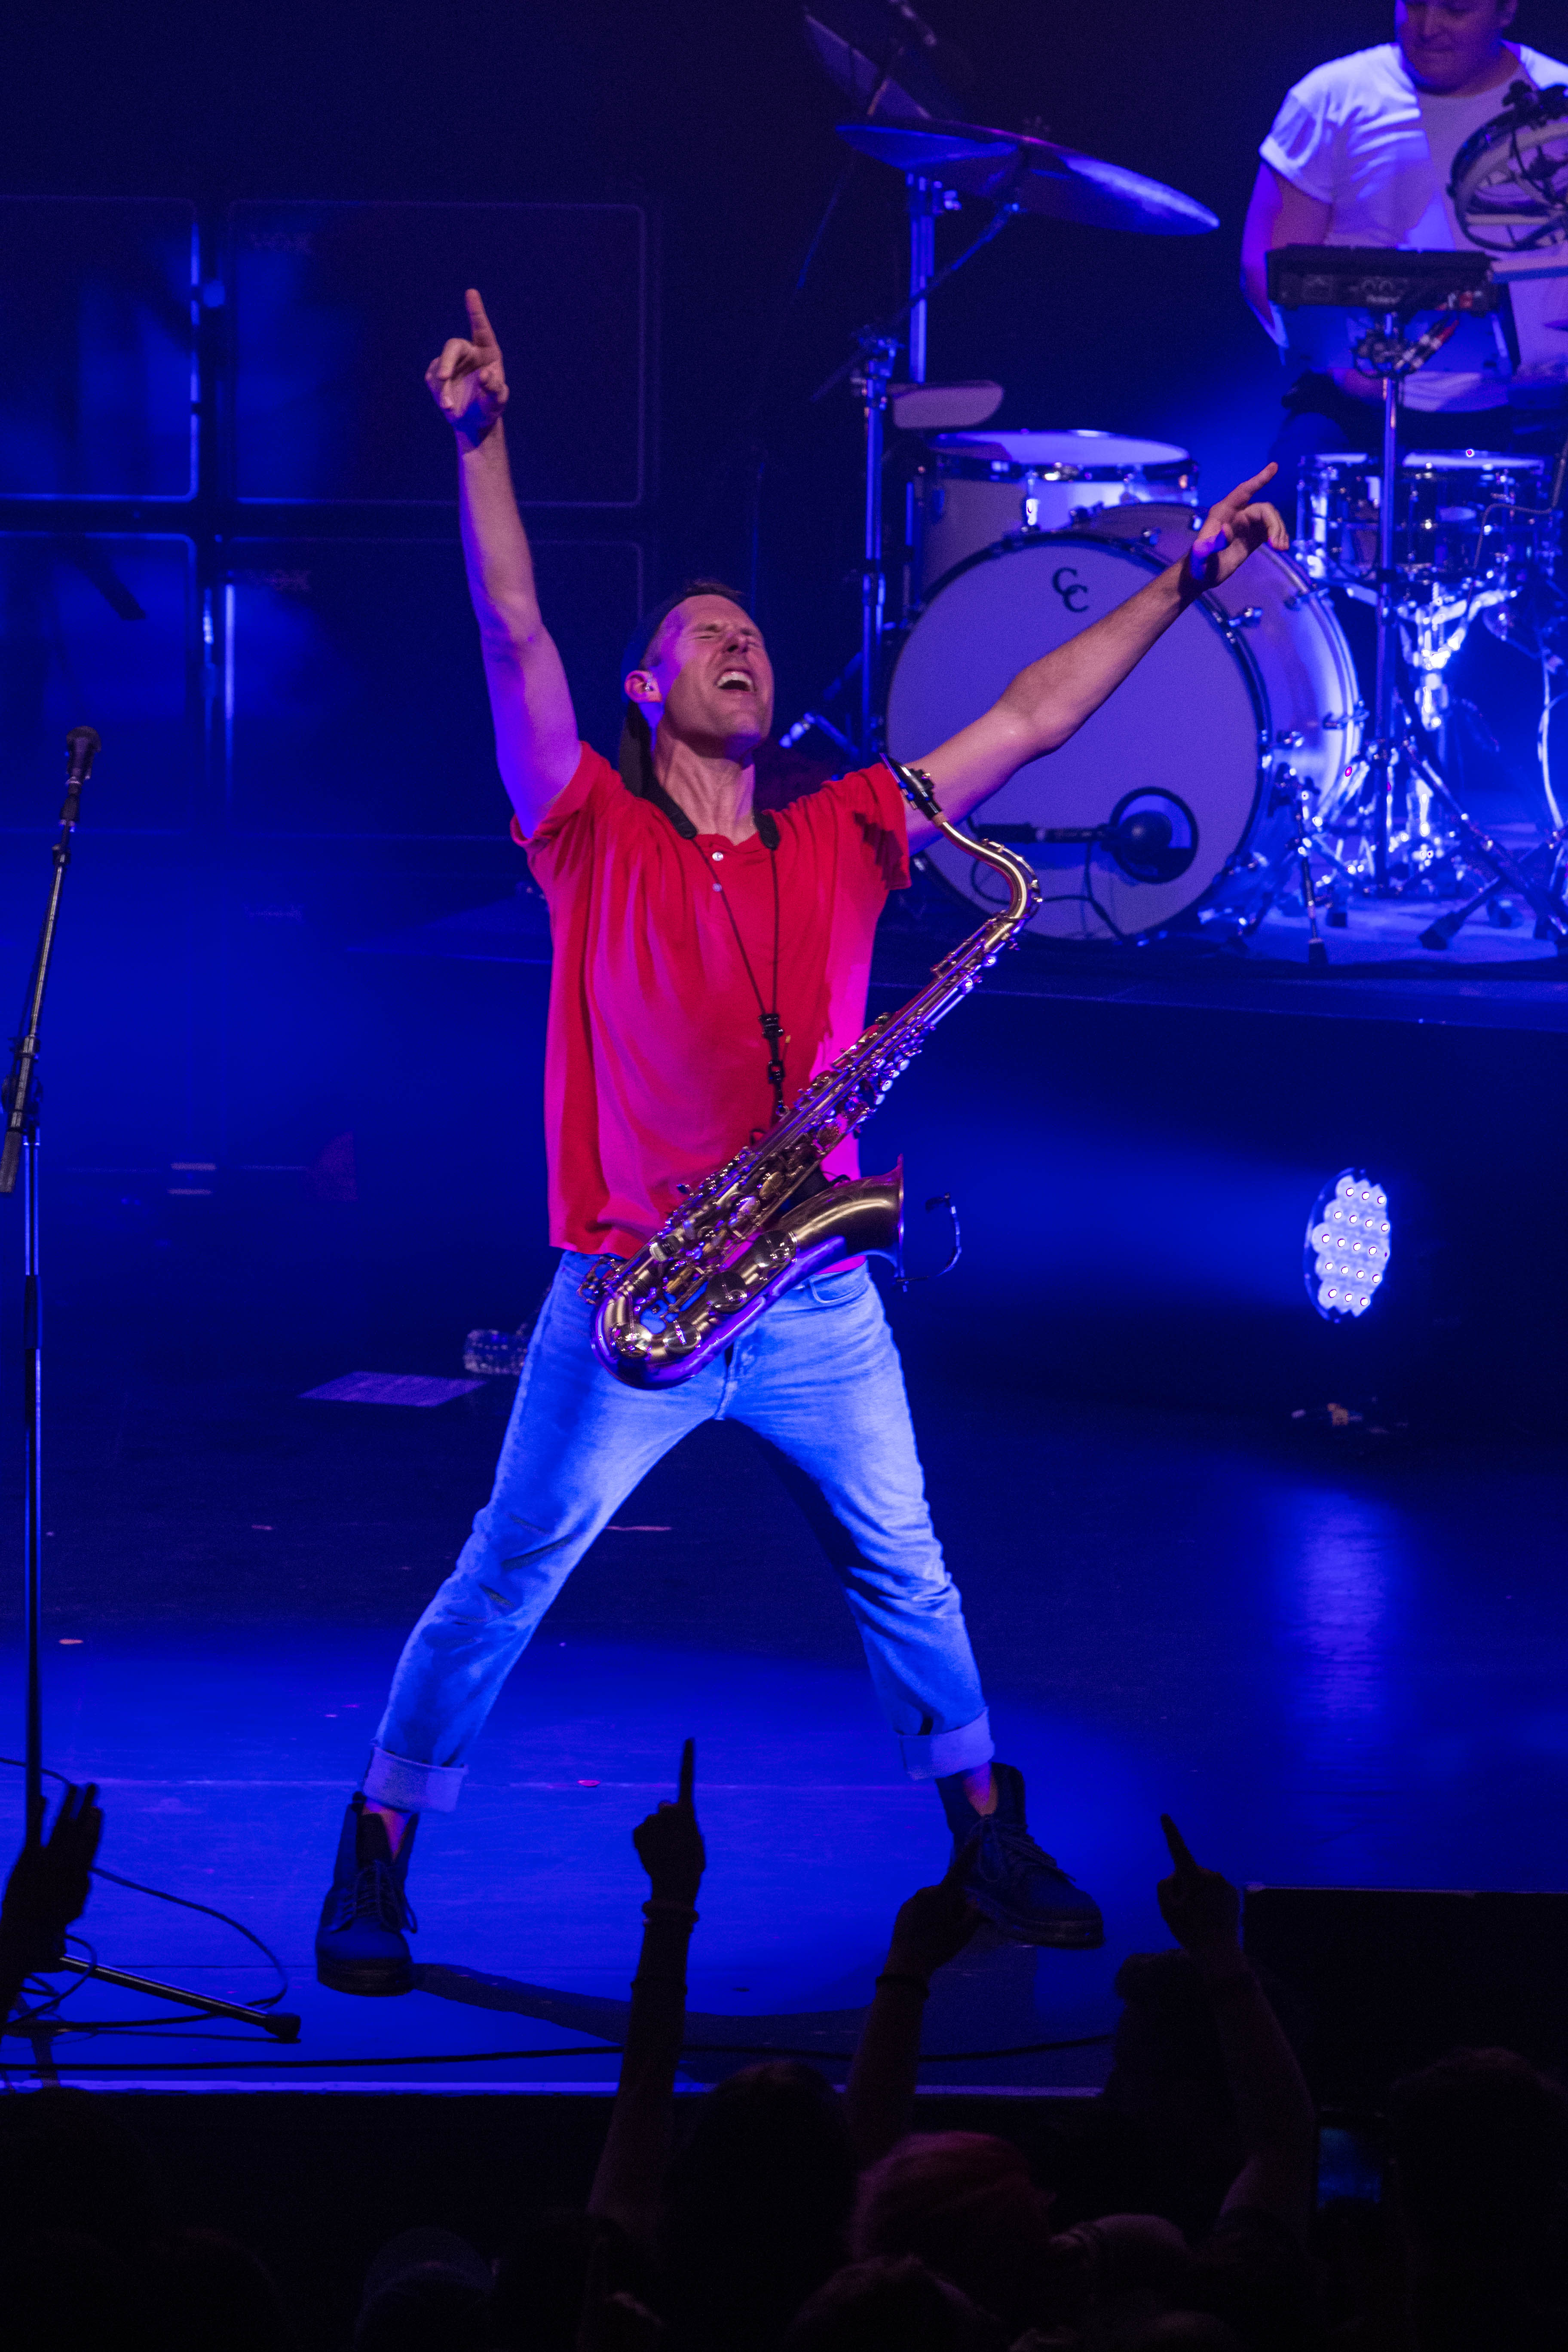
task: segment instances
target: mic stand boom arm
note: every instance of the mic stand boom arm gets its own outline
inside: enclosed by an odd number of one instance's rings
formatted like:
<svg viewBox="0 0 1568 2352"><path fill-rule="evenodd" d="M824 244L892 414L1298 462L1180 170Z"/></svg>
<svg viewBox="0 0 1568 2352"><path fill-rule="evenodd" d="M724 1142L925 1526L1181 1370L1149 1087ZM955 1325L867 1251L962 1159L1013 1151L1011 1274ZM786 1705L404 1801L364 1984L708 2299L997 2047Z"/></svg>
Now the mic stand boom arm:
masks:
<svg viewBox="0 0 1568 2352"><path fill-rule="evenodd" d="M60 819L61 832L54 848L52 879L28 988L20 1033L15 1042L11 1069L3 1092L6 1113L3 1143L0 1147L0 1195L10 1195L15 1190L25 1140L36 1131L35 1078L42 1010L53 950L66 873L71 859L71 838L79 817L80 794L100 741L95 730L86 727L74 729L67 739L70 755L67 794Z"/></svg>

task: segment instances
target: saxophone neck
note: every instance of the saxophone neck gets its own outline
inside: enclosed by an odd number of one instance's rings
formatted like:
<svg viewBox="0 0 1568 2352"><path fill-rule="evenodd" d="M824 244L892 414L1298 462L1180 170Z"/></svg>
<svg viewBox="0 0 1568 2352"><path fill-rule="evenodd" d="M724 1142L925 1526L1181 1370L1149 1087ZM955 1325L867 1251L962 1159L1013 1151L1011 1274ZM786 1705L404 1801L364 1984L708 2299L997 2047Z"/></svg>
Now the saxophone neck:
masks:
<svg viewBox="0 0 1568 2352"><path fill-rule="evenodd" d="M980 839L952 823L942 807L931 778L921 770L888 759L886 762L910 804L948 840L978 863L987 866L1008 882L1010 903L984 929L995 932L999 940L1022 929L1038 908L1042 891L1034 869L1023 858L999 844Z"/></svg>

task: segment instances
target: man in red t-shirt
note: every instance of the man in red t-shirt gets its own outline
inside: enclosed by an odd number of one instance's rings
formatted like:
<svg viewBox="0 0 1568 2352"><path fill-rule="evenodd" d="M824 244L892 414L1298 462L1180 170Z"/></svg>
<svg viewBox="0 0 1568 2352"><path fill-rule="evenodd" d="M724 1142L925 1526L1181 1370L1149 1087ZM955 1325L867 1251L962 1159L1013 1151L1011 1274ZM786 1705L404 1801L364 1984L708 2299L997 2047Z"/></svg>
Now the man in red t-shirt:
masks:
<svg viewBox="0 0 1568 2352"><path fill-rule="evenodd" d="M697 583L650 614L628 656L619 767L582 744L561 656L543 625L505 451L503 360L478 294L469 291L470 338L448 341L426 380L458 438L463 542L513 829L550 907L553 955L545 1078L551 1234L563 1258L531 1338L491 1496L450 1575L406 1642L362 1790L350 1803L316 1943L321 1980L346 1992L395 1993L413 1983L405 1884L418 1811L455 1806L468 1752L507 1675L573 1568L640 1477L692 1427L712 1418L740 1419L770 1442L808 1489L908 1772L936 1782L975 1905L1018 1941L1083 1948L1102 1940L1099 1909L1027 1833L1021 1775L994 1758L987 1714L957 1594L931 1524L896 1349L863 1262L802 1281L704 1370L669 1389L643 1392L618 1381L594 1359L584 1283L602 1256L638 1253L690 1185L732 1155L862 1032L873 931L888 891L907 885L909 852L934 836L880 763L831 781L777 814L755 811L753 755L772 724L773 675L760 631L730 591ZM1020 675L991 710L921 761L948 818L962 819L1021 767L1067 740L1187 605L1263 543L1286 544L1279 515L1254 499L1266 472L1213 509L1188 558ZM830 1175L856 1171L849 1143L826 1161Z"/></svg>

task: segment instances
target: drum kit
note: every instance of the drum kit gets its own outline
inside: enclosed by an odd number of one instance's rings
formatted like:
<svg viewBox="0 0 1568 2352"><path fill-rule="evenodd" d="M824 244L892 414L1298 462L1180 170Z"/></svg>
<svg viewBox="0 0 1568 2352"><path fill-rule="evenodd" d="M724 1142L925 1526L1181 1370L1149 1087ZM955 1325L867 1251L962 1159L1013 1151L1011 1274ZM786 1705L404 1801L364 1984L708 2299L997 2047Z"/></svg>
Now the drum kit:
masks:
<svg viewBox="0 0 1568 2352"><path fill-rule="evenodd" d="M1419 935L1424 948L1445 950L1472 913L1529 908L1539 937L1568 954L1568 833L1550 782L1550 715L1568 641L1562 500L1568 463L1486 452L1400 452L1400 388L1467 313L1495 308L1507 276L1568 274L1551 248L1568 240L1568 93L1530 93L1544 121L1509 97L1540 143L1490 123L1456 159L1488 242L1509 242L1509 257L1289 247L1270 257L1270 295L1284 306L1322 302L1370 314L1357 364L1384 381L1382 448L1324 454L1303 465L1298 535L1289 554L1265 549L1186 611L1115 695L1061 751L1020 771L986 805L978 832L1024 848L1044 884L1035 932L1082 945L1185 934L1240 944L1282 900L1306 911L1309 969L1328 965L1318 914L1343 929L1357 900L1447 901ZM926 306L970 257L1026 212L1163 236L1204 233L1217 217L1173 188L1047 141L964 121L939 76L947 53L904 0L810 0L805 29L823 63L864 110L839 136L906 178L910 227L909 297L899 311L867 327L818 399L847 380L860 398L866 432L861 648L831 688L781 740L789 745L816 728L856 756L913 759L981 714L1018 670L1117 604L1183 552L1201 522L1196 463L1180 446L1104 432L984 430L1004 398L999 384L926 381ZM1550 831L1531 848L1506 845L1460 805L1442 761L1450 666L1477 619L1540 659L1545 698L1537 747ZM986 228L940 272L934 268L934 220L968 196L994 205ZM971 908L994 885L986 869L938 844L930 863ZM1368 692L1335 599L1370 605L1377 622ZM904 487L901 534L883 511L890 433Z"/></svg>

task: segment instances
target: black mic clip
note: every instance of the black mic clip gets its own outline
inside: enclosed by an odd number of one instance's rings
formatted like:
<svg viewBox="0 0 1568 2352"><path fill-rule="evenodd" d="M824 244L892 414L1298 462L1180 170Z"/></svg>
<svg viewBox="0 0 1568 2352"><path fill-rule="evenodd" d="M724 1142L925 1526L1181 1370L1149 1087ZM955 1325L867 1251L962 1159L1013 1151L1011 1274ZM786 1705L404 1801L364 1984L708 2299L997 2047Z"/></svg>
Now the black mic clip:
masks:
<svg viewBox="0 0 1568 2352"><path fill-rule="evenodd" d="M1186 803L1169 793L1156 788L1128 793L1115 806L1108 822L1089 826L1041 827L1014 823L994 823L974 827L982 836L1005 842L1101 846L1129 879L1151 886L1178 879L1192 864L1198 849L1198 822Z"/></svg>
<svg viewBox="0 0 1568 2352"><path fill-rule="evenodd" d="M100 748L100 738L91 726L79 725L70 730L67 738L68 760L67 795L59 821L68 827L74 827L78 820L81 790L89 776L94 759Z"/></svg>

